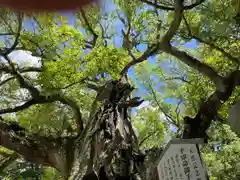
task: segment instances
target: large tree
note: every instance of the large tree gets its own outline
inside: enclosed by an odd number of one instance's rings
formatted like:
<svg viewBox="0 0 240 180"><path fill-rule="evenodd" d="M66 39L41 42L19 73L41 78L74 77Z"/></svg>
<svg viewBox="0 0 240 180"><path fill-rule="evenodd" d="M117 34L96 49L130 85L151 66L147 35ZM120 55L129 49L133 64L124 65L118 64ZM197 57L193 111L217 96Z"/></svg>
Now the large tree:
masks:
<svg viewBox="0 0 240 180"><path fill-rule="evenodd" d="M207 142L209 138L206 133L210 126L212 121L221 118L226 119L226 109L237 97L237 89L240 84L239 57L239 25L234 18L237 13L237 0L227 1L212 1L199 0L187 2L180 0L169 1L133 0L114 0L111 5L107 4L101 11L97 4L70 14L58 13L25 14L2 9L0 18L2 43L0 64L1 80L0 85L1 99L0 144L14 153L1 153L11 160L21 157L26 161L40 165L50 166L58 170L65 179L79 180L84 179L156 179L156 160L162 149L154 147L164 143L164 133L171 137L168 128L175 126L179 138L204 138ZM134 112L139 114L131 120L131 109L140 105L143 101L138 95L140 91L135 91L134 85L145 92L144 98L154 107ZM150 65L148 61L153 61L154 73L145 73ZM187 42L198 47L194 51L189 49L184 46ZM30 55L34 56L35 62L25 61ZM170 105L166 98L172 99L174 105ZM25 54L21 59L19 53ZM159 111L162 115L159 121ZM137 76L132 72L133 67ZM140 72L145 74L141 78ZM36 168L36 172L41 172Z"/></svg>

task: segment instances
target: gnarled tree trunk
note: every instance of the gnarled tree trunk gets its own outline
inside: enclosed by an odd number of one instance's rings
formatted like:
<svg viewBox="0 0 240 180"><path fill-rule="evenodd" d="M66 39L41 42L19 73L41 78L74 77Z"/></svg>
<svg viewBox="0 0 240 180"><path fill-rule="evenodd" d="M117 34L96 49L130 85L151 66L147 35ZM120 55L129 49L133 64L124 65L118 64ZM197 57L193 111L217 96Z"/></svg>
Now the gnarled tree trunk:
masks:
<svg viewBox="0 0 240 180"><path fill-rule="evenodd" d="M143 176L139 170L141 163L145 156L139 150L136 136L134 132L127 112L129 108L139 105L142 101L138 101L138 98L129 99L130 94L133 89L128 83L124 83L120 81L111 81L105 85L97 97L98 102L95 102L97 107L94 108L83 131L76 141L75 157L70 174L70 179L74 180L87 179L131 179L137 176Z"/></svg>

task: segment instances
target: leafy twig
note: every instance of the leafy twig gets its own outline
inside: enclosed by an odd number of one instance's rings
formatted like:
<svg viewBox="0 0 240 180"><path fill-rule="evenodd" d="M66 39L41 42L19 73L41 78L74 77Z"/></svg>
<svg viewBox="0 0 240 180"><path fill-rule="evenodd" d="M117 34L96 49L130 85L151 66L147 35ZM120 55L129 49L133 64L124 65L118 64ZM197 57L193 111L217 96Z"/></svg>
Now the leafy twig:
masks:
<svg viewBox="0 0 240 180"><path fill-rule="evenodd" d="M175 3L175 12L173 20L171 23L170 27L166 33L163 37L161 41L162 42L157 42L156 44L148 46L147 50L138 58L135 59L125 66L123 70L121 72L121 76L123 76L126 72L127 74L128 69L133 66L146 60L147 60L147 58L155 54L160 50L171 47L170 46L170 41L176 32L181 22L182 17L183 13L183 9L182 2L181 0L176 0Z"/></svg>
<svg viewBox="0 0 240 180"><path fill-rule="evenodd" d="M19 14L18 15L18 19L17 17L18 21L18 24L17 31L16 35L15 40L12 46L8 49L6 50L8 51L4 52L4 55L8 55L10 53L14 50L15 50L15 49L17 46L19 42L20 35L22 28L23 15Z"/></svg>
<svg viewBox="0 0 240 180"><path fill-rule="evenodd" d="M150 133L140 141L138 146L141 147L144 142L157 133L158 132L152 132Z"/></svg>
<svg viewBox="0 0 240 180"><path fill-rule="evenodd" d="M91 33L93 36L93 42L92 40L93 48L95 46L98 36L93 29L88 20L84 10L80 8L80 12L84 21L84 22L86 25L88 29Z"/></svg>

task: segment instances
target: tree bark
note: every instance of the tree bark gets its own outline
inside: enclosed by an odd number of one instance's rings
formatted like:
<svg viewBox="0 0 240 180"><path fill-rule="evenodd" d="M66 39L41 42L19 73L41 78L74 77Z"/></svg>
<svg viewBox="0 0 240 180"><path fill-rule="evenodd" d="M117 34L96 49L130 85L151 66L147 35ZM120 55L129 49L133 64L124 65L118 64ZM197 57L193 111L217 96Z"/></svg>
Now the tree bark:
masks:
<svg viewBox="0 0 240 180"><path fill-rule="evenodd" d="M129 180L133 179L140 180L158 180L157 171L157 161L163 149L156 148L144 151L140 151L138 141L132 126L130 118L127 113L129 108L138 106L142 101L137 98L130 98L130 94L134 88L127 83L121 80L117 81L110 81L100 90L88 119L83 126L83 129L77 137L61 138L57 139L36 136L28 137L26 135L19 126L14 127L12 124L7 124L0 120L0 142L3 146L13 150L24 156L30 162L51 166L59 170L66 179L77 180ZM205 136L205 132L219 108L230 96L235 86L239 85L240 74L238 70L225 79L225 91L216 91L200 108L198 114L189 122L197 122L197 126L190 124L191 127L186 127L182 138L201 138Z"/></svg>
<svg viewBox="0 0 240 180"><path fill-rule="evenodd" d="M137 165L138 161L136 160L144 156L139 150L136 136L131 124L130 119L127 113L129 108L133 106L138 105L143 101L136 102L136 98L133 100L129 100L130 94L133 89L128 83L124 83L121 81L110 81L102 90L98 97L101 101L96 102L98 107L92 112L84 129L76 141L76 146L74 162L71 170L70 179L74 180L87 179L122 179L130 179L140 174L137 169L141 163Z"/></svg>

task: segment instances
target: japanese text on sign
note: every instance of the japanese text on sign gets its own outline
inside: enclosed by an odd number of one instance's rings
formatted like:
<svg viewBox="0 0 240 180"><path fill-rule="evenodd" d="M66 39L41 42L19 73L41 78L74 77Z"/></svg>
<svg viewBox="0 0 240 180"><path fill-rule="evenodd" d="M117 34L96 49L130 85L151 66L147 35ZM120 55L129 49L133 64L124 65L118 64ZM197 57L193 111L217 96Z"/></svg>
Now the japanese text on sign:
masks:
<svg viewBox="0 0 240 180"><path fill-rule="evenodd" d="M200 155L197 148L196 144L171 144L165 152L160 160L160 161L158 165L158 171L159 179L162 180L207 180L207 177L206 172L202 164Z"/></svg>

